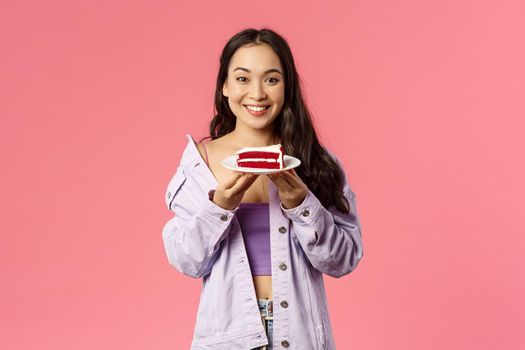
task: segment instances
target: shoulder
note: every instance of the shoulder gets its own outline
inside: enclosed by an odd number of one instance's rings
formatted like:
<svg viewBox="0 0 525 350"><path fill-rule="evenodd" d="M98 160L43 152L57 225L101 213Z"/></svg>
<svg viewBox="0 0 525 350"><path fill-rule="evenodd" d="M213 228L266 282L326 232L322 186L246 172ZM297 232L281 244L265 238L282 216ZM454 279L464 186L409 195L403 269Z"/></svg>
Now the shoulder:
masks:
<svg viewBox="0 0 525 350"><path fill-rule="evenodd" d="M203 159L206 159L206 152L204 147L205 147L203 143L199 142L200 143L196 143L197 148L200 154ZM208 146L209 148L209 145Z"/></svg>
<svg viewBox="0 0 525 350"><path fill-rule="evenodd" d="M212 139L207 141L201 140L201 142L197 142L196 145L202 159L204 160L208 160L211 152L213 154L214 150L217 146L219 139L215 139L215 140Z"/></svg>
<svg viewBox="0 0 525 350"><path fill-rule="evenodd" d="M346 181L346 176L347 176L346 172L345 167L341 159L337 156L335 152L330 149L323 147L327 153L332 159L336 165L344 180Z"/></svg>
<svg viewBox="0 0 525 350"><path fill-rule="evenodd" d="M195 140L190 134L185 134L187 142L181 156L180 165L184 167L187 167L200 160L200 158L205 159L205 155L206 151L203 144ZM210 142L206 143L207 147Z"/></svg>
<svg viewBox="0 0 525 350"><path fill-rule="evenodd" d="M230 149L227 135L218 138L200 142L196 144L198 150L203 158L206 159L206 154L209 157L215 154L220 154L231 151Z"/></svg>
<svg viewBox="0 0 525 350"><path fill-rule="evenodd" d="M336 155L336 153L330 150L325 148L325 149L330 156L331 156L338 168L343 181L343 191L349 191L352 196L355 196L355 193L354 193L352 188L351 188L348 176L348 172L345 167L345 165L341 159Z"/></svg>

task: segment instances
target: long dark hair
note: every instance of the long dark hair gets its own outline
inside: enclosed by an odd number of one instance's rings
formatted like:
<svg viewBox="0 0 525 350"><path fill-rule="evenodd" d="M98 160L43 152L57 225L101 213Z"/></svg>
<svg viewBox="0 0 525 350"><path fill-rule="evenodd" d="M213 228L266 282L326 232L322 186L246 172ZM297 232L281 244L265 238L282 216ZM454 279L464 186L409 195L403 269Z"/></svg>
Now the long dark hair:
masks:
<svg viewBox="0 0 525 350"><path fill-rule="evenodd" d="M343 195L343 173L334 160L319 142L307 107L303 99L300 85L301 81L296 69L293 57L288 44L284 38L270 29L264 28L260 30L250 28L241 31L233 36L224 47L220 59L220 66L216 82L215 101L215 108L217 113L212 120L209 127L210 137L214 139L221 137L235 130L236 118L229 106L228 101L222 94L222 88L227 76L230 61L236 50L241 47L265 43L272 47L279 58L284 71L285 93L284 103L279 116L275 119L274 131L279 137L286 153L301 160L301 164L296 170L297 174L320 201L324 207L328 208L333 205L341 212L348 213L348 202Z"/></svg>

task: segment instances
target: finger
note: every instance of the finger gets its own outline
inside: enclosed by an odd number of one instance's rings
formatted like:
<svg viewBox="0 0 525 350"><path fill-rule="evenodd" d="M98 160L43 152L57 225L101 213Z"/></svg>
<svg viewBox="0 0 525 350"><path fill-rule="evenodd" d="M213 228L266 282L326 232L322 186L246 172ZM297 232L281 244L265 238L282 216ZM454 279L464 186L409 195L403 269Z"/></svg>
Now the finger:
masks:
<svg viewBox="0 0 525 350"><path fill-rule="evenodd" d="M259 175L257 174L248 174L250 175L244 178L243 183L241 189L244 191L248 189L258 178Z"/></svg>
<svg viewBox="0 0 525 350"><path fill-rule="evenodd" d="M239 179L229 190L233 193L235 194L237 193L246 191L253 183L257 178L258 176L259 175L247 173L242 176Z"/></svg>
<svg viewBox="0 0 525 350"><path fill-rule="evenodd" d="M279 177L284 181L291 187L293 188L297 183L295 180L294 176L287 171L284 171L279 173Z"/></svg>
<svg viewBox="0 0 525 350"><path fill-rule="evenodd" d="M239 185L234 187L233 190L237 193L243 193L249 189L255 181L256 181L257 177L256 175L251 175L250 177L246 177Z"/></svg>
<svg viewBox="0 0 525 350"><path fill-rule="evenodd" d="M232 187L244 173L235 171L233 171L231 176L230 176L223 182L224 189L228 189Z"/></svg>
<svg viewBox="0 0 525 350"><path fill-rule="evenodd" d="M279 173L275 174L268 175L268 176L270 179L278 188L286 190L290 190L293 188L292 187L288 181Z"/></svg>
<svg viewBox="0 0 525 350"><path fill-rule="evenodd" d="M288 171L284 172L283 173L283 178L287 181L293 186L297 186L300 182L302 182L300 178L296 175L295 175Z"/></svg>
<svg viewBox="0 0 525 350"><path fill-rule="evenodd" d="M267 176L271 181L275 181L279 180L279 174L277 173L272 173L264 175Z"/></svg>

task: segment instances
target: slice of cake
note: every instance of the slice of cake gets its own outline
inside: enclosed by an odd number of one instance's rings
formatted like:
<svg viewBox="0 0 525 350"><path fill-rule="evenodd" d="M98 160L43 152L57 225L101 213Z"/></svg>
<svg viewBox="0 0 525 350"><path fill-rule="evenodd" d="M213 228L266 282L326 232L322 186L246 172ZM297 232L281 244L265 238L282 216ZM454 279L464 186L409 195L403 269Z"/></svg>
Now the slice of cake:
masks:
<svg viewBox="0 0 525 350"><path fill-rule="evenodd" d="M284 162L283 158L284 154L284 149L281 144L275 144L275 145L260 147L245 147L236 152L237 158L236 162L238 167L265 169L284 169Z"/></svg>

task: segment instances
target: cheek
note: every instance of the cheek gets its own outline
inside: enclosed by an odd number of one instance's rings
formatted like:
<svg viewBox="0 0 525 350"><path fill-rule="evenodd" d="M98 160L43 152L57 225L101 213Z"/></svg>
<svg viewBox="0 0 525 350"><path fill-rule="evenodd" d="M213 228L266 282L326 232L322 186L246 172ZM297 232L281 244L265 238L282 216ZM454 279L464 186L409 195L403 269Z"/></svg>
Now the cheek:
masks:
<svg viewBox="0 0 525 350"><path fill-rule="evenodd" d="M233 100L237 102L242 99L242 98L244 94L244 89L243 91L242 87L237 87L233 89L232 90L232 94L231 92L232 98Z"/></svg>
<svg viewBox="0 0 525 350"><path fill-rule="evenodd" d="M280 107L282 107L284 103L284 95L281 95L277 96L274 100L276 104Z"/></svg>
<svg viewBox="0 0 525 350"><path fill-rule="evenodd" d="M274 100L278 102L278 103L282 105L284 102L284 93L285 95L284 87L283 87L281 88L280 88L275 91Z"/></svg>

